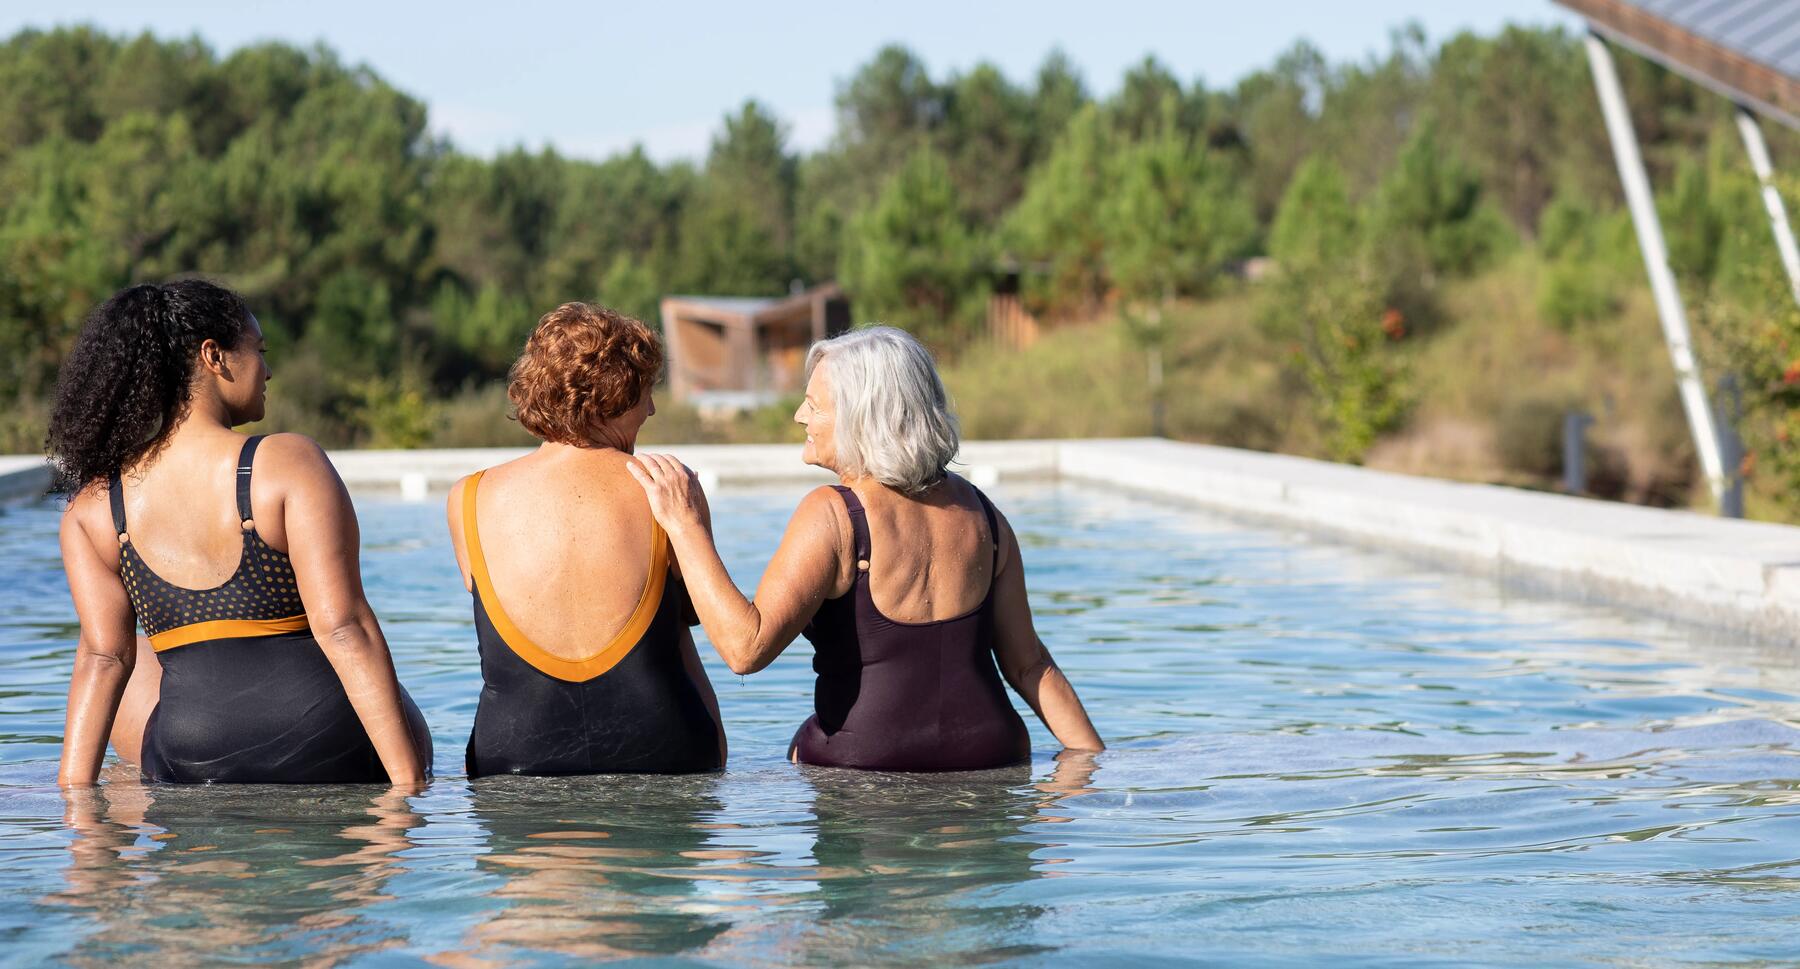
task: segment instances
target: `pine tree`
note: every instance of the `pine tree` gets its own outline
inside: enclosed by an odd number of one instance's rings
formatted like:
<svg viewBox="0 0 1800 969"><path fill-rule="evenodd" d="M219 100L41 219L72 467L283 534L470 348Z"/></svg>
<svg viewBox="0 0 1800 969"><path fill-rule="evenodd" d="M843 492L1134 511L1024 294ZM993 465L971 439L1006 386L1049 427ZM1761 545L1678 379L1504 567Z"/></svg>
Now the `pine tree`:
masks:
<svg viewBox="0 0 1800 969"><path fill-rule="evenodd" d="M973 335L979 323L986 273L980 242L964 223L948 167L935 152L926 149L915 153L887 184L872 207L857 216L850 224L838 275L857 303L859 317L904 327L938 345L954 345Z"/></svg>
<svg viewBox="0 0 1800 969"><path fill-rule="evenodd" d="M1090 104L1076 114L1046 160L1032 172L1021 200L1005 223L1004 238L1009 252L1023 264L1026 291L1039 311L1052 310L1088 314L1100 305L1110 287L1106 264L1107 243L1101 209L1108 186L1108 158L1113 146L1098 107Z"/></svg>

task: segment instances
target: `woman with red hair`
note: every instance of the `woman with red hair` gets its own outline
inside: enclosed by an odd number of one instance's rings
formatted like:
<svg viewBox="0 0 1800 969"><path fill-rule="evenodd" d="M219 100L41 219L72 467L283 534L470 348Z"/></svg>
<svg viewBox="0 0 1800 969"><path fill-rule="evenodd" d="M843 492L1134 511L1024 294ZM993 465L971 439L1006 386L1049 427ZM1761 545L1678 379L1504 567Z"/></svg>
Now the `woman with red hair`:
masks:
<svg viewBox="0 0 1800 969"><path fill-rule="evenodd" d="M727 749L714 695L688 630L690 608L665 535L627 469L640 427L654 412L650 391L664 360L658 338L641 322L604 308L574 301L543 316L511 371L509 395L521 425L544 442L533 453L464 478L451 491L446 514L459 568L472 595L484 683L466 756L469 777L497 774L678 773L720 769Z"/></svg>

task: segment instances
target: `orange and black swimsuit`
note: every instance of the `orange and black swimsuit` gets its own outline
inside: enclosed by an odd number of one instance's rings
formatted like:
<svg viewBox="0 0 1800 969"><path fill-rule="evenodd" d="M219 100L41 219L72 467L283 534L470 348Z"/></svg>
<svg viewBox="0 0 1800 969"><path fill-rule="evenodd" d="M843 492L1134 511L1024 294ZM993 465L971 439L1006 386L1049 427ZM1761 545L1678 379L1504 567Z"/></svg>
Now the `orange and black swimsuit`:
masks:
<svg viewBox="0 0 1800 969"><path fill-rule="evenodd" d="M130 602L163 668L159 701L145 725L141 767L147 780L186 783L329 783L386 781L387 776L336 674L312 635L288 556L265 543L253 526L250 496L252 463L261 436L246 440L235 472L238 513L243 529L243 550L237 570L222 585L200 591L171 585L147 566L129 540L119 475L110 480L110 504L121 547L121 574Z"/></svg>
<svg viewBox="0 0 1800 969"><path fill-rule="evenodd" d="M607 773L688 773L720 769L719 726L682 661L684 586L669 573L667 538L653 520L650 565L640 599L624 627L590 655L577 661L560 658L538 647L513 624L496 595L482 549L475 509L480 472L464 480L463 530L472 580L473 606L483 682L466 758L470 778L496 774L559 775Z"/></svg>

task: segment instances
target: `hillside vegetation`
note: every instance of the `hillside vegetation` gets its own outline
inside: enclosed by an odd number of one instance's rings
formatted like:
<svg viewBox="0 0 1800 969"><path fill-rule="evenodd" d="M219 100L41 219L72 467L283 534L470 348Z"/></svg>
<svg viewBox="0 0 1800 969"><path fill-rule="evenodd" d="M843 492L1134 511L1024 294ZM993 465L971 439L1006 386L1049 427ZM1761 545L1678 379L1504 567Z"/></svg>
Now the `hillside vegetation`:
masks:
<svg viewBox="0 0 1800 969"><path fill-rule="evenodd" d="M829 278L845 285L859 318L907 326L939 350L973 436L1145 433L1156 405L1168 435L1540 487L1556 478L1559 414L1573 406L1594 414L1595 489L1625 499L1678 505L1702 500L1578 37L1557 30L1519 28L1436 40L1402 27L1384 55L1335 65L1303 43L1225 88L1186 81L1146 58L1101 96L1056 52L1023 81L984 63L937 76L907 49L886 47L838 85L838 129L826 149L796 154L779 119L753 101L726 116L703 162L658 164L637 150L599 161L521 150L474 158L433 134L424 104L329 50L268 43L219 54L197 40L113 36L84 27L18 33L0 45L0 452L38 449L55 372L86 310L126 283L205 273L246 293L271 338L276 381L268 424L308 432L330 445L402 446L520 441L497 383L539 314L568 299L594 299L651 319L663 293L770 295ZM1739 375L1756 513L1791 518L1800 479L1800 324L1723 100L1634 56L1619 60L1709 376ZM1021 355L989 346L982 315L994 283L1012 272L1051 336ZM668 403L651 434L707 440L781 439L794 433L780 407L720 424ZM1770 130L1778 169L1800 167L1800 137ZM1263 256L1276 270L1252 285L1237 270ZM1159 391L1146 376L1156 355L1167 378Z"/></svg>

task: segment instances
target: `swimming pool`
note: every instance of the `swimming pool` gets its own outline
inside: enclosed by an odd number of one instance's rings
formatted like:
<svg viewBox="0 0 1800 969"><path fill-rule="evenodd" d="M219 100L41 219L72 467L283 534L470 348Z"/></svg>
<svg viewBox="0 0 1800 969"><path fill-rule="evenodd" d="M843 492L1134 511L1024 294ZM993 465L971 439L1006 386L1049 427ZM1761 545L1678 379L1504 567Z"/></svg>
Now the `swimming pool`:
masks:
<svg viewBox="0 0 1800 969"><path fill-rule="evenodd" d="M766 671L742 680L706 654L732 742L729 770L711 778L463 779L459 768L479 685L468 607L443 535L441 506L360 497L368 586L404 679L435 729L440 777L421 797L391 798L371 789L148 789L115 770L109 790L65 800L53 784L75 625L58 565L52 505L6 509L0 524L0 959L20 964L227 959L358 965L562 964L631 956L726 965L935 963L1316 965L1791 964L1800 954L1800 683L1792 650L1755 646L1606 609L1517 596L1490 582L1073 485L1007 485L993 490L1023 541L1038 625L1113 748L1097 758L1053 759L1050 735L1031 720L1036 758L1029 769L944 777L872 775L797 767L783 760L788 737L811 709L810 648L802 641ZM750 587L799 493L729 490L713 500L723 552L734 576Z"/></svg>

